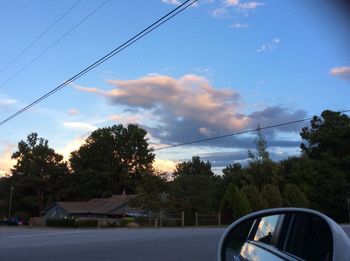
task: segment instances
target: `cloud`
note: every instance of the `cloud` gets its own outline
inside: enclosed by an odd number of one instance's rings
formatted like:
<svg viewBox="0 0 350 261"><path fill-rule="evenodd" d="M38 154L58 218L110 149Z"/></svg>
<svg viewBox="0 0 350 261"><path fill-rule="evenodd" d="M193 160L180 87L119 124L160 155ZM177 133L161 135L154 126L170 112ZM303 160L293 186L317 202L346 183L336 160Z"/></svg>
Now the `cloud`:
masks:
<svg viewBox="0 0 350 261"><path fill-rule="evenodd" d="M330 70L330 74L333 76L341 78L346 80L350 80L350 66L344 66L342 67L335 67Z"/></svg>
<svg viewBox="0 0 350 261"><path fill-rule="evenodd" d="M264 6L265 4L266 3L256 2L243 2L245 3L241 3L238 5L240 9L250 10L255 9L261 6Z"/></svg>
<svg viewBox="0 0 350 261"><path fill-rule="evenodd" d="M87 135L83 135L75 137L75 138L67 143L64 148L58 149L57 148L57 153L63 155L64 159L64 160L68 160L71 152L76 150L79 149L80 146L85 143L85 141L88 137L88 133Z"/></svg>
<svg viewBox="0 0 350 261"><path fill-rule="evenodd" d="M14 105L18 103L18 100L12 99L0 99L0 106L2 106L6 107Z"/></svg>
<svg viewBox="0 0 350 261"><path fill-rule="evenodd" d="M273 38L269 43L263 44L255 51L258 53L269 51L271 51L277 49L277 48L281 41L279 38Z"/></svg>
<svg viewBox="0 0 350 261"><path fill-rule="evenodd" d="M216 18L221 18L226 17L228 16L228 12L226 7L218 7L220 8L215 8L212 12L212 16Z"/></svg>
<svg viewBox="0 0 350 261"><path fill-rule="evenodd" d="M230 165L228 164L239 163L244 164L248 163L249 160L247 150L236 150L238 151L224 152L217 152L204 154L200 155L201 159L205 161L209 161L214 168L217 167L222 167L220 168ZM279 161L294 155L287 152L278 151L270 150L268 148L269 155L271 159L275 161Z"/></svg>
<svg viewBox="0 0 350 261"><path fill-rule="evenodd" d="M230 28L239 29L245 29L249 27L249 25L248 24L236 23L234 25L233 23L230 27Z"/></svg>
<svg viewBox="0 0 350 261"><path fill-rule="evenodd" d="M222 3L219 7L215 8L212 12L212 16L217 17L227 17L229 13L230 10L234 10L237 13L243 13L246 17L248 13L248 12L256 9L260 7L265 5L265 3L253 1L248 1L242 2L239 0L224 0L226 1L222 1Z"/></svg>
<svg viewBox="0 0 350 261"><path fill-rule="evenodd" d="M168 160L156 158L153 165L157 170L167 172L173 172L177 163L177 162L170 160Z"/></svg>
<svg viewBox="0 0 350 261"><path fill-rule="evenodd" d="M11 159L12 154L16 146L16 145L11 144L6 142L4 142L4 148L2 152L0 154L0 177L11 174L10 173L10 170L16 162L15 160Z"/></svg>
<svg viewBox="0 0 350 261"><path fill-rule="evenodd" d="M241 1L237 0L225 0L224 2L226 6L235 6L239 5L239 2Z"/></svg>
<svg viewBox="0 0 350 261"><path fill-rule="evenodd" d="M87 123L81 122L63 122L63 125L66 127L73 129L81 130L90 132L96 130L97 128L97 127Z"/></svg>
<svg viewBox="0 0 350 261"><path fill-rule="evenodd" d="M182 3L180 1L176 0L163 0L160 2L173 5L179 5Z"/></svg>
<svg viewBox="0 0 350 261"><path fill-rule="evenodd" d="M293 111L278 106L272 107L267 107L262 110L254 111L249 114L243 114L244 104L239 93L235 90L214 87L206 78L190 74L177 79L167 76L160 75L148 76L133 80L107 80L114 88L110 90L96 89L93 93L103 96L111 106L123 106L128 109L149 114L149 121L144 121L143 125L153 138L164 144L173 144L186 142L256 128L258 124L262 126L298 119L306 117L303 110ZM236 136L229 139L224 139L198 144L205 145L228 147L228 146L245 147L252 146L252 140ZM277 128L266 132L272 140L278 131L290 132L298 132L300 128L299 124ZM113 120L124 120L123 116L115 115ZM90 92L86 87L78 90Z"/></svg>
<svg viewBox="0 0 350 261"><path fill-rule="evenodd" d="M79 110L78 110L74 108L73 108L69 110L68 113L71 117L72 116L79 114Z"/></svg>

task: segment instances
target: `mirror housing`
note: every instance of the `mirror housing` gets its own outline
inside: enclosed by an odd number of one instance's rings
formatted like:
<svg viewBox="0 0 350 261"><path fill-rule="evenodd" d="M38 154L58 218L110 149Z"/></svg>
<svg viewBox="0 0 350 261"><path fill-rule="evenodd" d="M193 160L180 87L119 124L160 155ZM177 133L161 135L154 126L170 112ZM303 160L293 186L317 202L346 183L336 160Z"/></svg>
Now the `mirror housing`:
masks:
<svg viewBox="0 0 350 261"><path fill-rule="evenodd" d="M301 208L278 208L264 210L249 214L237 220L228 227L224 232L220 240L217 256L218 261L231 260L248 260L257 258L259 260L299 260L304 254L304 259L310 259L305 257L314 253L328 260L350 260L350 240L342 228L334 221L322 213L313 210ZM312 233L314 233L314 238L312 238ZM299 250L302 246L303 250Z"/></svg>

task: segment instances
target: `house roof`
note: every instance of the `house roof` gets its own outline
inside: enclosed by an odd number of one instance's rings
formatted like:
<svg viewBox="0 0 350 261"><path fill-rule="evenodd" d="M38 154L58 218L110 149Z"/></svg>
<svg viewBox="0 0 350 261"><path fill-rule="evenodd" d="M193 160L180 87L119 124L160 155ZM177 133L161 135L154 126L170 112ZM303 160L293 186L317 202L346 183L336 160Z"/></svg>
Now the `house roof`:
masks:
<svg viewBox="0 0 350 261"><path fill-rule="evenodd" d="M86 202L56 202L44 211L44 213L49 209L55 204L59 205L62 208L71 214L78 214L76 213L83 214L83 213L90 214L115 214L121 212L116 210L121 208L126 204L132 199L136 197L136 195L114 195L109 198L96 198Z"/></svg>

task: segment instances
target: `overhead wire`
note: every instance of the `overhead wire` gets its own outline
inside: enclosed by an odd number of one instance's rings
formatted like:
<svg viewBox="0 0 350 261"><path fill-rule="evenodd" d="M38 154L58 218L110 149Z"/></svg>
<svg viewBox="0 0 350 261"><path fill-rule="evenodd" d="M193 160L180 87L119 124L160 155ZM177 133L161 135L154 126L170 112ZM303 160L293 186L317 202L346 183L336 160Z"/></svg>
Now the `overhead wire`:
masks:
<svg viewBox="0 0 350 261"><path fill-rule="evenodd" d="M54 42L45 49L42 51L28 62L3 82L0 84L0 88L1 88L12 80L18 75L31 65L43 55L55 46L65 38L76 29L93 15L106 4L109 0L104 0L103 2L94 9L86 16L81 20L69 29L67 32L62 35Z"/></svg>
<svg viewBox="0 0 350 261"><path fill-rule="evenodd" d="M169 12L134 36L92 64L73 76L42 96L35 100L31 103L5 119L0 122L0 127L9 121L23 113L55 93L79 78L122 51L126 48L133 44L153 31L171 19L191 6L199 0L187 0Z"/></svg>
<svg viewBox="0 0 350 261"><path fill-rule="evenodd" d="M230 133L223 135L216 136L208 138L200 139L182 143L170 145L159 148L155 148L154 151L158 151L173 148L178 147L195 144L210 141L229 137L236 136L249 133L254 132L261 130L273 129L274 128L281 127L294 124L303 122L308 121L313 119L313 117L307 117L309 118L305 118L287 122L271 125L263 127L258 127L254 129L251 129L233 133ZM350 108L349 110L346 110L338 111L338 113L346 113L350 112ZM324 116L326 115L328 114L324 114Z"/></svg>
<svg viewBox="0 0 350 261"><path fill-rule="evenodd" d="M37 42L44 36L56 25L66 16L74 9L74 7L78 5L81 1L82 0L77 0L74 4L59 17L50 25L42 32L32 41L23 49L13 58L1 69L0 68L0 73L7 69L9 67L15 62L27 51Z"/></svg>

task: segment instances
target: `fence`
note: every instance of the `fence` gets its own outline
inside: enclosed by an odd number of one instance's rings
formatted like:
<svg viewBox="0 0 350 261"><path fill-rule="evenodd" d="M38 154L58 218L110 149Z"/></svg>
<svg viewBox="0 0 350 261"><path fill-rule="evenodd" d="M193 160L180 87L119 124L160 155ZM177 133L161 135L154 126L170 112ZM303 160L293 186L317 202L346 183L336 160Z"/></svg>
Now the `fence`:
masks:
<svg viewBox="0 0 350 261"><path fill-rule="evenodd" d="M198 227L199 226L221 226L221 213L212 214L212 215L207 214L193 213L187 213L186 216L184 211L177 213L170 213L161 211L158 213L154 213L150 212L147 218L144 217L140 218L136 218L136 222L142 226L157 227L177 227L194 226Z"/></svg>

